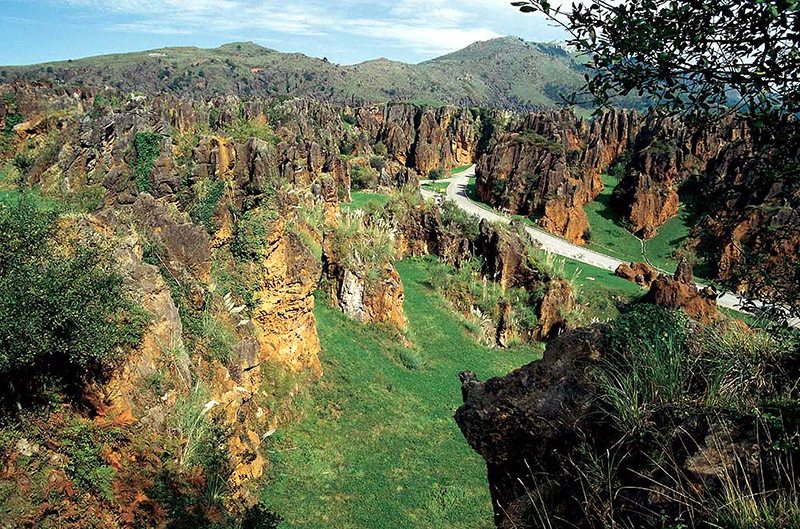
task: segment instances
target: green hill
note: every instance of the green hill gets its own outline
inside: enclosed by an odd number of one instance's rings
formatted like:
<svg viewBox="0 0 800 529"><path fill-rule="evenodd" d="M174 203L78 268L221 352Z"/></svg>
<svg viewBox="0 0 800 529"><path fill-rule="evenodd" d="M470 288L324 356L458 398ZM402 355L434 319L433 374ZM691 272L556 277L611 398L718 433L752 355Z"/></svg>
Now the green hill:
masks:
<svg viewBox="0 0 800 529"><path fill-rule="evenodd" d="M212 50L191 47L169 48L26 66L0 68L0 82L6 83L21 79L154 93L171 92L181 96L210 95L308 96L341 104L398 101L415 101L433 104L485 105L519 109L548 108L559 104L559 93L581 85L583 74L580 65L559 46L531 43L512 36L472 44L459 51L418 64L410 64L382 59L373 60L354 65L342 66L300 54L286 54L251 43L231 43Z"/></svg>

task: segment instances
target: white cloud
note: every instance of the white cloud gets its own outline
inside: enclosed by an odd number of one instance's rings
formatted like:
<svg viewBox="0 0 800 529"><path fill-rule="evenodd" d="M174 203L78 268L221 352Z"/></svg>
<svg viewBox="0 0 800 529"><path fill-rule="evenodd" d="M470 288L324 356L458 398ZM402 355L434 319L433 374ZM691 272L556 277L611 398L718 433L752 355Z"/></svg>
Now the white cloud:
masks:
<svg viewBox="0 0 800 529"><path fill-rule="evenodd" d="M390 46L409 50L420 56L432 56L460 49L476 41L512 34L536 38L529 30L544 27L540 18L522 16L505 0L462 0L456 3L445 0L339 0L307 0L302 4L278 0L48 0L53 2L110 14L116 19L125 14L129 20L112 22L112 29L118 31L155 34L188 35L195 34L224 36L262 33L260 40L281 35L304 37L368 37L374 46ZM554 32L546 29L551 39Z"/></svg>

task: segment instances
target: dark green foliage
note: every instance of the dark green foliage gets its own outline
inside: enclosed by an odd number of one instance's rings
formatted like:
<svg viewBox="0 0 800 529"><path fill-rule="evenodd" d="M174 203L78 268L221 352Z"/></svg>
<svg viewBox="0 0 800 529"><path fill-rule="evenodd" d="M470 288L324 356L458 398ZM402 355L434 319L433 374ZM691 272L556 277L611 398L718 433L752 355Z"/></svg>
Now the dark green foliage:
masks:
<svg viewBox="0 0 800 529"><path fill-rule="evenodd" d="M7 134L12 134L15 126L23 122L25 118L20 114L15 112L7 115L5 119L5 127L4 132Z"/></svg>
<svg viewBox="0 0 800 529"><path fill-rule="evenodd" d="M353 190L357 191L362 190L369 190L374 189L377 183L377 174L370 168L356 165L351 168L351 182Z"/></svg>
<svg viewBox="0 0 800 529"><path fill-rule="evenodd" d="M216 106L212 106L209 112L209 126L212 130L216 130L217 126L217 122L219 115L219 111Z"/></svg>
<svg viewBox="0 0 800 529"><path fill-rule="evenodd" d="M443 167L438 167L440 168L435 168L430 171L429 174L429 178L432 180L438 180L444 177L445 175L445 171Z"/></svg>
<svg viewBox="0 0 800 529"><path fill-rule="evenodd" d="M380 156L373 156L370 160L370 167L374 169L379 173L382 171L386 164L384 158Z"/></svg>
<svg viewBox="0 0 800 529"><path fill-rule="evenodd" d="M99 377L117 359L122 351L134 347L141 341L146 316L123 296L121 277L112 271L110 260L98 248L88 245L66 248L58 247L56 213L38 207L28 193L19 196L7 207L0 209L0 374L7 381L0 390L0 394L17 399L36 398L38 388L49 384L68 389L78 388L84 380Z"/></svg>
<svg viewBox="0 0 800 529"><path fill-rule="evenodd" d="M356 125L357 121L355 116L351 114L344 114L342 118L344 122L352 126Z"/></svg>
<svg viewBox="0 0 800 529"><path fill-rule="evenodd" d="M107 501L113 501L112 481L115 477L116 471L105 463L100 453L104 444L109 443L114 439L114 432L110 432L96 426L92 423L77 420L60 431L61 438L61 446L68 458L66 468L68 474L78 486L87 491L98 494Z"/></svg>
<svg viewBox="0 0 800 529"><path fill-rule="evenodd" d="M455 232L463 234L467 239L474 240L479 236L479 218L475 215L468 213L463 210L453 201L448 200L443 202L440 212L442 223L451 230Z"/></svg>
<svg viewBox="0 0 800 529"><path fill-rule="evenodd" d="M355 144L345 139L341 139L339 147L341 155L352 155L355 148Z"/></svg>
<svg viewBox="0 0 800 529"><path fill-rule="evenodd" d="M732 94L738 94L733 102L737 108L758 112L786 111L793 114L800 110L800 87L796 82L800 72L796 51L800 38L797 3L786 0L751 1L747 0L714 0L702 2L675 2L668 0L634 0L620 4L602 1L573 4L572 8L553 8L547 0L529 0L512 3L525 12L540 11L554 19L571 34L570 44L589 58L590 74L586 74L586 91L598 104L607 105L615 96L633 93L649 95L663 107L673 111L718 109L730 103Z"/></svg>
<svg viewBox="0 0 800 529"><path fill-rule="evenodd" d="M154 133L137 133L134 139L134 146L136 157L136 162L134 172L135 180L138 190L143 193L150 191L150 175L155 159L160 155L160 147L161 135Z"/></svg>
<svg viewBox="0 0 800 529"><path fill-rule="evenodd" d="M549 139L546 137L532 131L525 131L516 138L516 141L520 143L533 146L550 152L556 154L560 153L562 149L562 145Z"/></svg>
<svg viewBox="0 0 800 529"><path fill-rule="evenodd" d="M274 222L276 218L275 210L267 210L258 208L249 211L241 218L237 226L235 237L231 247L231 251L236 258L242 260L256 260L262 257L268 237L272 231Z"/></svg>
<svg viewBox="0 0 800 529"><path fill-rule="evenodd" d="M33 167L35 163L35 157L29 150L23 149L14 155L12 159L12 163L22 176L26 175Z"/></svg>
<svg viewBox="0 0 800 529"><path fill-rule="evenodd" d="M216 180L210 184L208 188L200 199L199 204L189 213L194 223L204 226L209 233L213 233L215 230L213 219L214 212L225 191L225 182L222 180Z"/></svg>

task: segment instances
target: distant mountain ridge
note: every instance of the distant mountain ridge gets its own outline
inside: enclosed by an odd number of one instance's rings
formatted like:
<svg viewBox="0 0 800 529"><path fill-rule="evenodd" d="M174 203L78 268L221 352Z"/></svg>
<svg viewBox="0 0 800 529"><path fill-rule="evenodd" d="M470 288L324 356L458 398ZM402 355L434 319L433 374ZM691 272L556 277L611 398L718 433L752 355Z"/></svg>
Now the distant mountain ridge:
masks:
<svg viewBox="0 0 800 529"><path fill-rule="evenodd" d="M188 47L166 48L26 66L0 67L0 84L20 80L49 82L155 93L170 92L180 95L229 96L306 96L341 104L357 104L408 101L438 105L442 104L491 106L520 110L552 108L560 105L560 94L579 88L583 81L583 67L559 45L531 43L515 37L503 37L475 43L461 50L418 64L409 64L382 58L351 65L342 66L298 53L283 53L251 43L231 43L212 49Z"/></svg>

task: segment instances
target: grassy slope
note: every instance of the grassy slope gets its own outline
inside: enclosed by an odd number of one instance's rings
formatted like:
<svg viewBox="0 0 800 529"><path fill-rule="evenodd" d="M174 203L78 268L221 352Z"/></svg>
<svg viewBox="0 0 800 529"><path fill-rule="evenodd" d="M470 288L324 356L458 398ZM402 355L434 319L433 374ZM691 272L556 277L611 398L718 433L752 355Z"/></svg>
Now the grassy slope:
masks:
<svg viewBox="0 0 800 529"><path fill-rule="evenodd" d="M623 227L619 215L611 209L610 201L614 188L618 182L609 175L602 175L602 180L605 187L596 200L588 204L584 208L588 218L591 229L592 237L587 247L596 251L621 259L631 261L643 261L641 241Z"/></svg>
<svg viewBox="0 0 800 529"><path fill-rule="evenodd" d="M345 209L353 210L362 208L371 202L383 205L387 203L391 195L366 192L355 192L355 191L351 193L351 203L342 203L341 207Z"/></svg>
<svg viewBox="0 0 800 529"><path fill-rule="evenodd" d="M406 292L405 306L413 348L422 358L425 366L416 372L404 367L398 356L405 349L385 331L353 322L320 299L316 307L325 377L299 405L304 417L272 436L268 450L273 457L272 479L262 493L263 498L285 518L285 527L384 527L490 527L492 516L483 460L468 447L451 416L460 403L459 371L471 368L481 379L505 373L538 357L534 349L500 351L483 348L467 335L464 327L442 306L426 284L428 274L424 261L407 260L398 264Z"/></svg>
<svg viewBox="0 0 800 529"><path fill-rule="evenodd" d="M430 183L422 184L421 187L426 190L433 191L445 194L450 182L432 182Z"/></svg>
<svg viewBox="0 0 800 529"><path fill-rule="evenodd" d="M698 216L688 203L682 201L678 215L670 219L659 228L657 236L646 242L646 249L648 257L654 265L672 273L676 269L677 263L673 256L674 250L680 247L687 239L692 228L698 220ZM704 268L702 264L697 264L695 272L699 277L708 276L708 270Z"/></svg>

